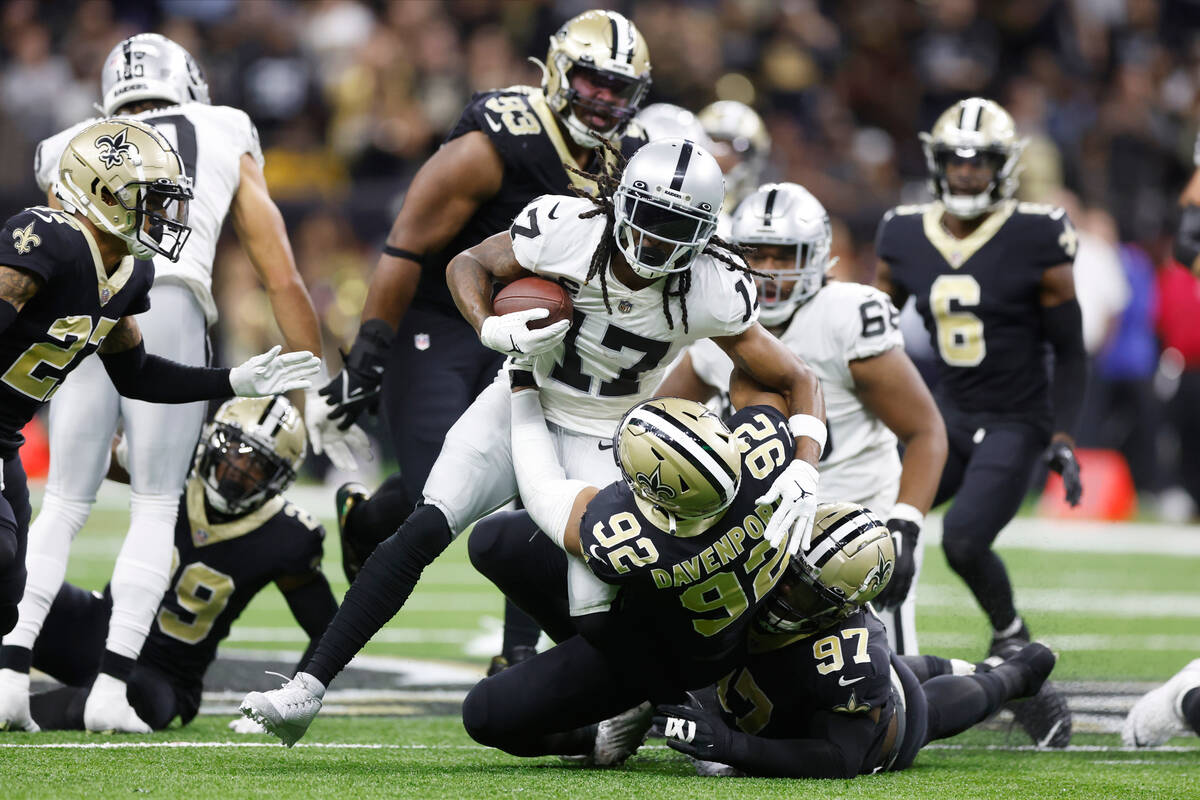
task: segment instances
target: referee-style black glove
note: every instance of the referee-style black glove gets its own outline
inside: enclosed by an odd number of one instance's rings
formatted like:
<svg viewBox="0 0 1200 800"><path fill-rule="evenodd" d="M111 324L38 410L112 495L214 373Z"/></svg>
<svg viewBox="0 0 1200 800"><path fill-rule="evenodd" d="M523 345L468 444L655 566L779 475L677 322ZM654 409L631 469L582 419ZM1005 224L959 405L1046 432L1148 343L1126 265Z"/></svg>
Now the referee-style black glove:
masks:
<svg viewBox="0 0 1200 800"><path fill-rule="evenodd" d="M916 570L915 557L920 528L914 521L904 519L892 518L887 521L887 526L892 535L896 557L892 575L888 583L872 602L876 606L883 608L898 606L906 599L911 589Z"/></svg>
<svg viewBox="0 0 1200 800"><path fill-rule="evenodd" d="M662 728L668 744L674 750L704 761L724 762L729 756L731 731L719 714L686 705L660 705L656 710L654 724Z"/></svg>
<svg viewBox="0 0 1200 800"><path fill-rule="evenodd" d="M393 332L385 321L373 319L363 323L349 354L344 356L345 366L319 393L333 409L328 416L332 419L339 419L338 430L346 430L355 423L364 411L376 413L384 367L390 349Z"/></svg>
<svg viewBox="0 0 1200 800"><path fill-rule="evenodd" d="M1074 507L1080 504L1082 492L1082 485L1080 475L1080 468L1073 449L1069 443L1060 440L1050 444L1043 455L1043 459L1049 469L1061 475L1066 495L1066 499L1070 506Z"/></svg>

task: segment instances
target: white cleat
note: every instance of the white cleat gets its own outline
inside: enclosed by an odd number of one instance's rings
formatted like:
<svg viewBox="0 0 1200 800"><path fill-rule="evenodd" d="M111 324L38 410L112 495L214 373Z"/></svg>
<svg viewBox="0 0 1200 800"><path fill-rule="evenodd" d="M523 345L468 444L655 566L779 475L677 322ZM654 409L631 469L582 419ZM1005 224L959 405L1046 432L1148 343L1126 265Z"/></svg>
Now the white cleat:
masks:
<svg viewBox="0 0 1200 800"><path fill-rule="evenodd" d="M247 717L239 717L228 722L228 728L235 733L240 734L267 734L269 733L264 726L255 720Z"/></svg>
<svg viewBox="0 0 1200 800"><path fill-rule="evenodd" d="M30 675L9 669L0 669L0 730L37 732L41 729L31 717L29 696L30 686Z"/></svg>
<svg viewBox="0 0 1200 800"><path fill-rule="evenodd" d="M259 723L270 733L280 739L284 745L291 747L302 737L320 709L326 687L308 673L301 672L280 688L264 692L251 692L244 698L239 708L243 715Z"/></svg>
<svg viewBox="0 0 1200 800"><path fill-rule="evenodd" d="M94 732L148 734L152 733L151 727L140 718L128 701L126 683L102 672L97 677L88 695L84 708L84 725L86 730Z"/></svg>
<svg viewBox="0 0 1200 800"><path fill-rule="evenodd" d="M1138 747L1149 747L1163 745L1173 736L1186 734L1190 729L1183 715L1181 706L1184 696L1193 689L1200 687L1200 658L1192 661L1162 686L1147 693L1135 703L1125 720L1122 730L1122 741L1125 746Z"/></svg>
<svg viewBox="0 0 1200 800"><path fill-rule="evenodd" d="M645 740L653 721L653 707L648 701L640 705L599 723L590 762L593 766L610 767L620 766L635 753Z"/></svg>

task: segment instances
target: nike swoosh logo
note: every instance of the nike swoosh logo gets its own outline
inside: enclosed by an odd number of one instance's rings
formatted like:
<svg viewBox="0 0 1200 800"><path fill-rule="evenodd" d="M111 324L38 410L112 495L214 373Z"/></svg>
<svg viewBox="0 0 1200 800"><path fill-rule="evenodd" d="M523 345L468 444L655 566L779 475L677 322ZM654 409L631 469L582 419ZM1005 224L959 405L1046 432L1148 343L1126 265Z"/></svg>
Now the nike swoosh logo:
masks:
<svg viewBox="0 0 1200 800"><path fill-rule="evenodd" d="M598 442L598 449L602 451L607 450L611 450L614 446L612 442L600 441L602 442Z"/></svg>
<svg viewBox="0 0 1200 800"><path fill-rule="evenodd" d="M558 218L556 212L559 206L559 203L556 203L549 213L548 218L552 220Z"/></svg>
<svg viewBox="0 0 1200 800"><path fill-rule="evenodd" d="M602 555L597 553L596 549L599 545L593 545L589 548L589 552L593 559L602 560Z"/></svg>
<svg viewBox="0 0 1200 800"><path fill-rule="evenodd" d="M490 114L485 113L484 116L487 123L491 129L495 132L500 132L502 129L502 125L491 117Z"/></svg>
<svg viewBox="0 0 1200 800"><path fill-rule="evenodd" d="M864 679L866 676L862 676L848 680L843 676L838 678L838 682L839 686L845 687L853 684Z"/></svg>

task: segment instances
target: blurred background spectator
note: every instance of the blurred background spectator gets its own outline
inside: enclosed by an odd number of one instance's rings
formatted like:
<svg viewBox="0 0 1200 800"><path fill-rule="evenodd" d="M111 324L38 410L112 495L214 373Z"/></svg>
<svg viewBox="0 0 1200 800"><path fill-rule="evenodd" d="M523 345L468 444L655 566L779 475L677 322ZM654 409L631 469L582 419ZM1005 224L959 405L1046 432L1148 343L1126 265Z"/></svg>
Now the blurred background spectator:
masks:
<svg viewBox="0 0 1200 800"><path fill-rule="evenodd" d="M1023 158L1021 200L1070 204L1082 237L1077 273L1096 376L1083 442L1123 448L1141 491L1154 494L1179 485L1200 504L1197 416L1200 348L1196 332L1196 279L1170 262L1171 219L1176 198L1188 174L1200 113L1200 0L694 0L602 3L630 15L650 43L654 82L648 102L671 102L695 111L717 98L742 100L761 112L774 139L767 179L798 181L813 190L835 217L836 248L847 274L872 274L874 229L886 207L927 199L925 164L917 136L951 102L973 93L1004 102L1029 142ZM585 0L146 0L142 2L5 0L0 6L0 131L8 156L0 162L0 199L8 213L39 200L31 168L36 141L94 112L102 57L123 36L153 29L187 46L207 72L214 102L243 107L259 126L271 188L286 216L298 260L323 319L329 348L347 345L355 330L369 271L413 173L453 125L473 90L541 81L528 56L544 57L547 38L564 20L592 5ZM226 309L216 339L225 362L261 349L272 333L265 302L235 246L218 251L217 294Z"/></svg>

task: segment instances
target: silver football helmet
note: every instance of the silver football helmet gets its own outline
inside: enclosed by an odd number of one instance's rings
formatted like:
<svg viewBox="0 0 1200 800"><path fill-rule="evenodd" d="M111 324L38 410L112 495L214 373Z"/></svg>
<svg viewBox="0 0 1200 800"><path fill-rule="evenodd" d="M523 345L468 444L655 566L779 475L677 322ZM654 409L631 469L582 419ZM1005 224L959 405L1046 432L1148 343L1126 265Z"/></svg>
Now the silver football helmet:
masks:
<svg viewBox="0 0 1200 800"><path fill-rule="evenodd" d="M689 139L712 152L711 141L695 114L683 107L668 103L655 103L646 107L639 112L635 120L642 128L651 142L667 138L684 138Z"/></svg>
<svg viewBox="0 0 1200 800"><path fill-rule="evenodd" d="M749 248L764 245L795 247L794 268L783 270L771 270L772 279L756 278L761 311L759 320L766 326L779 325L788 319L797 307L807 301L820 289L827 271L832 265L830 258L832 230L828 214L823 206L808 190L795 183L771 183L762 186L739 205L733 216L731 239L737 244Z"/></svg>
<svg viewBox="0 0 1200 800"><path fill-rule="evenodd" d="M614 196L615 217L614 234L618 247L635 273L648 280L687 270L694 256L704 249L715 232L724 194L724 181L719 165L707 150L687 139L664 139L644 146L632 156L626 166Z"/></svg>
<svg viewBox="0 0 1200 800"><path fill-rule="evenodd" d="M206 426L197 449L195 473L203 483L208 502L217 512L240 516L255 510L291 485L305 457L306 430L299 412L283 395L251 398L236 397L225 402Z"/></svg>
<svg viewBox="0 0 1200 800"><path fill-rule="evenodd" d="M714 145L713 152L722 164L733 163L726 168L727 191L726 206L732 210L759 185L771 149L771 140L764 121L751 107L738 101L726 100L714 102L700 111L697 116Z"/></svg>
<svg viewBox="0 0 1200 800"><path fill-rule="evenodd" d="M1017 137L1013 117L996 102L974 96L955 103L938 118L930 132L920 134L930 176L931 191L952 215L964 219L972 219L990 211L1012 196L1017 187L1017 163L1027 140ZM946 176L946 168L951 159L971 159L982 158L994 168L994 177L984 191L971 195L952 195Z"/></svg>
<svg viewBox="0 0 1200 800"><path fill-rule="evenodd" d="M206 104L210 102L208 85L198 64L183 46L159 34L145 33L130 37L117 44L106 58L102 71L102 111L107 116L113 116L123 105L144 100L164 100L176 104L192 101Z"/></svg>

